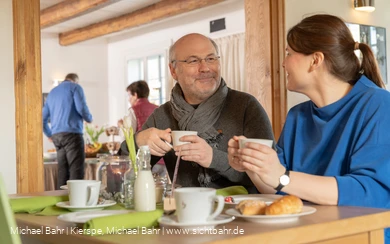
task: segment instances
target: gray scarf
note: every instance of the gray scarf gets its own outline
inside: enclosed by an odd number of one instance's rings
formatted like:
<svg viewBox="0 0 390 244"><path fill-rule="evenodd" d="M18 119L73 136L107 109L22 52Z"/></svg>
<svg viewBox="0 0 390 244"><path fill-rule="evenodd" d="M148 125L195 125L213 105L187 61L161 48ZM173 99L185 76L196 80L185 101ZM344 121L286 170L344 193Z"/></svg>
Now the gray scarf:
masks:
<svg viewBox="0 0 390 244"><path fill-rule="evenodd" d="M174 118L178 121L179 130L189 130L198 132L198 136L202 138L213 148L217 148L218 144L222 137L222 133L219 133L213 126L219 118L225 102L228 92L228 88L224 80L221 77L221 84L215 93L205 101L200 104L196 109L185 101L182 89L178 83L172 89L170 102ZM214 170L204 168L193 162L192 165L195 167L199 167L199 171L198 180L201 186L206 186L212 181L220 178L220 175L215 173Z"/></svg>
<svg viewBox="0 0 390 244"><path fill-rule="evenodd" d="M214 144L219 134L217 130L213 126L216 122L220 116L228 91L225 81L221 78L221 83L219 87L215 93L205 101L200 104L196 109L185 101L183 93L181 87L177 82L172 91L172 93L170 102L174 118L178 121L178 125L180 130L186 130L197 131L199 136L204 139L208 142Z"/></svg>

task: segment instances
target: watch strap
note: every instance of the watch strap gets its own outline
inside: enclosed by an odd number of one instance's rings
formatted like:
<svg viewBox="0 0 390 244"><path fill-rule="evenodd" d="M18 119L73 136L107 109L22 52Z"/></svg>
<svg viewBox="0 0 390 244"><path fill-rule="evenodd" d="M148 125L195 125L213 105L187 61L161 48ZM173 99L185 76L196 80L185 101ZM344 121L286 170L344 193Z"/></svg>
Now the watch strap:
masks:
<svg viewBox="0 0 390 244"><path fill-rule="evenodd" d="M284 185L280 182L278 186L275 188L274 188L278 193L282 188L286 185ZM286 169L286 170L284 174L282 175L286 175L289 176L290 171Z"/></svg>

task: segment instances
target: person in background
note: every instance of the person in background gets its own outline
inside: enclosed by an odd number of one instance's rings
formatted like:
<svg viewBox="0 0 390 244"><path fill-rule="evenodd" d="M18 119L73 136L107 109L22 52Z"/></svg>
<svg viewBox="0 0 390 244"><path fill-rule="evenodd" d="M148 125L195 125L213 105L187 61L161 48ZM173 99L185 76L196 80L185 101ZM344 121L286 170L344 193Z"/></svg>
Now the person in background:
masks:
<svg viewBox="0 0 390 244"><path fill-rule="evenodd" d="M150 90L146 81L140 80L130 84L126 89L128 96L128 100L130 104L130 107L128 111L128 116L131 118L132 128L134 128L134 132L141 130L142 126L150 115L158 106L152 103L150 103L148 99ZM164 177L166 174L166 169L163 160L159 160L157 164L153 166L152 170L153 174L157 174L161 177ZM118 120L118 125L120 128L123 124L123 119Z"/></svg>
<svg viewBox="0 0 390 244"><path fill-rule="evenodd" d="M304 94L311 99L295 106L289 111L283 130L276 147L276 151L266 146L250 143L246 144L248 148L238 150L237 136L229 141L229 164L235 169L248 174L261 193L284 193L294 195L311 202L324 205L355 206L382 208L390 208L390 152L389 148L390 136L388 129L390 122L390 93L386 90L373 54L369 46L363 43L355 42L350 31L342 19L331 15L316 15L306 18L288 31L286 55L283 65L287 74L287 89ZM361 64L354 50L360 50L363 57ZM389 243L390 231L386 229L387 243Z"/></svg>
<svg viewBox="0 0 390 244"><path fill-rule="evenodd" d="M83 89L78 83L79 79L77 74L71 73L66 76L64 81L50 91L43 108L43 129L44 133L54 144L57 151L58 173L57 190L61 186L66 184L66 181L70 179L83 179L84 175L85 149L83 135L83 121L90 123L92 122L92 116L87 105Z"/></svg>
<svg viewBox="0 0 390 244"><path fill-rule="evenodd" d="M255 138L273 139L271 124L265 111L256 98L246 93L230 89L222 78L219 53L217 46L214 41L200 34L194 33L183 36L172 45L169 52L169 67L172 77L177 81L172 90L170 101L162 105L154 111L143 126L141 131L137 133L135 138L137 146L148 145L151 151L153 165L163 156L170 178L173 179L175 164L179 151L181 160L176 183L184 186L196 186L219 188L237 185L242 185L252 192L256 191L255 187L246 174L237 171L228 165L227 144L229 139L236 134L241 134ZM171 130L189 130L198 132L197 136L185 136L180 139L190 143L175 147L175 152L164 141L171 142ZM127 151L126 143L122 143L123 152Z"/></svg>
<svg viewBox="0 0 390 244"><path fill-rule="evenodd" d="M149 102L148 98L149 94L149 88L147 82L142 80L140 80L130 84L126 89L128 96L128 100L131 106L129 109L128 114L131 118L132 124L132 128L133 126L135 132L140 130L147 119L150 115L158 106L154 104ZM122 119L118 121L118 126L124 125Z"/></svg>

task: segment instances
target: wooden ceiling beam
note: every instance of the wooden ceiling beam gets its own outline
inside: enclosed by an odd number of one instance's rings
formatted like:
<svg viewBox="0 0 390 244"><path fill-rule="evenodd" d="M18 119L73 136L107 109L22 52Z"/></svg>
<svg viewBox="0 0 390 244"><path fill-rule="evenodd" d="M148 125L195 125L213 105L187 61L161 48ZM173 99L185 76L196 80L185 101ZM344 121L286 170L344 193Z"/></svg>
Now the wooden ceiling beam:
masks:
<svg viewBox="0 0 390 244"><path fill-rule="evenodd" d="M226 0L166 0L148 6L130 13L81 28L62 33L59 34L59 43L64 46L76 43L94 38L126 29L146 24L184 13L201 8L216 4Z"/></svg>
<svg viewBox="0 0 390 244"><path fill-rule="evenodd" d="M44 9L40 13L40 23L41 29L57 24L76 17L86 14L116 2L120 0L67 0L54 5Z"/></svg>

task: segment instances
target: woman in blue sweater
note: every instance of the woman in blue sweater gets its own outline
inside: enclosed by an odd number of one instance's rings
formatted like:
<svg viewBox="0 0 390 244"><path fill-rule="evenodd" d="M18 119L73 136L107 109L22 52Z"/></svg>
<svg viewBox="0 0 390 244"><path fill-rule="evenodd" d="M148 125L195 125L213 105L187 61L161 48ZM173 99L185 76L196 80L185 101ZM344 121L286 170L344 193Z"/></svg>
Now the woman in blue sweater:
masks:
<svg viewBox="0 0 390 244"><path fill-rule="evenodd" d="M390 93L386 91L376 62L370 47L363 43L355 42L348 28L341 19L330 15L315 15L304 19L288 31L286 54L284 65L287 75L287 86L288 90L304 94L309 97L309 101L297 105L289 111L282 133L276 147L277 152L266 146L247 142L245 149L238 149L238 136L229 140L229 164L237 170L246 172L261 193L273 193L281 191L314 203L326 205L341 205L390 208ZM363 57L361 64L354 51L359 49Z"/></svg>

